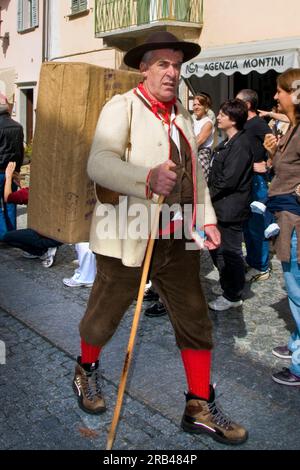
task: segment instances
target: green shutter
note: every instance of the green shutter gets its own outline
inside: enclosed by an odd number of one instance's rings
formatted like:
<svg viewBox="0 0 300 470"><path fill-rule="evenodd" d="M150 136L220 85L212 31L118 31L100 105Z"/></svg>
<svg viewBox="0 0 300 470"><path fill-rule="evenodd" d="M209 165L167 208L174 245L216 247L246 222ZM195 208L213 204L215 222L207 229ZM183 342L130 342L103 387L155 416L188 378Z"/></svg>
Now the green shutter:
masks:
<svg viewBox="0 0 300 470"><path fill-rule="evenodd" d="M32 9L31 13L32 17L32 27L37 27L39 23L38 6L38 0L32 0L32 6L31 4Z"/></svg>
<svg viewBox="0 0 300 470"><path fill-rule="evenodd" d="M17 18L17 31L19 32L23 30L23 0L18 0Z"/></svg>
<svg viewBox="0 0 300 470"><path fill-rule="evenodd" d="M87 9L87 0L79 0L79 7L80 11L82 11Z"/></svg>
<svg viewBox="0 0 300 470"><path fill-rule="evenodd" d="M71 9L72 13L77 13L81 11L83 11L87 9L87 0L72 0Z"/></svg>
<svg viewBox="0 0 300 470"><path fill-rule="evenodd" d="M72 14L73 13L77 13L79 10L79 1L77 0L72 0L71 7Z"/></svg>

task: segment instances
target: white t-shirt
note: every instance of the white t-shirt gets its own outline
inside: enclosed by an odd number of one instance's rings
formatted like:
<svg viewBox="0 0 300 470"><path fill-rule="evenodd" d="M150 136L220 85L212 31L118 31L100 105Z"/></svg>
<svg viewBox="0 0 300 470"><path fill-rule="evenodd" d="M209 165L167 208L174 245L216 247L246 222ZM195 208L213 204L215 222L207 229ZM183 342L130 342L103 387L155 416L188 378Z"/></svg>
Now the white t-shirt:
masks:
<svg viewBox="0 0 300 470"><path fill-rule="evenodd" d="M196 136L200 133L203 127L206 123L211 123L212 125L211 133L210 134L206 141L199 147L202 148L212 148L214 139L214 126L212 120L207 116L206 116L199 120L194 119L194 131Z"/></svg>

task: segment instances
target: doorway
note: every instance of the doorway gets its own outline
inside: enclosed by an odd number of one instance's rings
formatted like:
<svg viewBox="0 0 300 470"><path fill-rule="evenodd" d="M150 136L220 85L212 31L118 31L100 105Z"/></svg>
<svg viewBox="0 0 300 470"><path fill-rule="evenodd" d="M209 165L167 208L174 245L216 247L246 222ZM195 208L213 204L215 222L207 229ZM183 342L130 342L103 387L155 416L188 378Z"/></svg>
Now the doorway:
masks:
<svg viewBox="0 0 300 470"><path fill-rule="evenodd" d="M276 92L276 81L278 74L275 70L270 70L264 74L260 74L254 71L246 75L242 75L239 73L234 73L234 96L243 88L255 90L258 94L259 98L259 109L267 110L271 110L275 103L273 98Z"/></svg>
<svg viewBox="0 0 300 470"><path fill-rule="evenodd" d="M34 117L33 115L34 107L33 109L34 92L34 88L24 88L20 90L20 119L24 129L24 138L26 145L31 144L33 136Z"/></svg>
<svg viewBox="0 0 300 470"><path fill-rule="evenodd" d="M190 103L189 108L191 110L192 95L203 91L210 94L213 104L213 109L216 113L220 105L224 100L234 98L241 89L248 88L257 91L259 98L259 109L271 110L275 103L273 98L276 92L276 81L278 73L273 70L269 70L266 74L260 74L254 71L246 75L243 75L237 72L230 76L226 76L223 74L213 77L206 75L200 78L195 76L192 76L186 81L190 90L190 95L189 99Z"/></svg>

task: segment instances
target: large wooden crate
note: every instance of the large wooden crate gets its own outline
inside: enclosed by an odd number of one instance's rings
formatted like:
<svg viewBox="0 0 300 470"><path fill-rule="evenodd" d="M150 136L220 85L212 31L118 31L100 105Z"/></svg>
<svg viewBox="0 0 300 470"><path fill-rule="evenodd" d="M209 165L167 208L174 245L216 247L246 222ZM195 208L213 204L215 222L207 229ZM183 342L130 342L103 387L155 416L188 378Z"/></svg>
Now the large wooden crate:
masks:
<svg viewBox="0 0 300 470"><path fill-rule="evenodd" d="M66 243L73 243L88 241L90 224L95 201L94 186L87 176L87 161L99 114L103 105L115 94L126 92L137 84L141 77L138 73L108 69L84 63L51 62L42 65L40 77L36 122L31 165L29 202L28 211L28 226L44 235Z"/></svg>

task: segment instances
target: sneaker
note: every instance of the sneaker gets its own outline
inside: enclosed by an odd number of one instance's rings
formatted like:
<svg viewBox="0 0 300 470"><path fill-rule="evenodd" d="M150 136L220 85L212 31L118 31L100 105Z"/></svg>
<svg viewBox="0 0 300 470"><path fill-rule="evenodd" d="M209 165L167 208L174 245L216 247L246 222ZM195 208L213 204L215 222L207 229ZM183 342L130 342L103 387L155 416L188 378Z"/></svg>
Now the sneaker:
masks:
<svg viewBox="0 0 300 470"><path fill-rule="evenodd" d="M276 382L280 384L291 386L300 386L300 377L293 374L288 368L284 368L279 372L272 375L272 379Z"/></svg>
<svg viewBox="0 0 300 470"><path fill-rule="evenodd" d="M227 299L222 295L218 297L215 300L208 303L209 308L216 311L223 311L227 310L231 308L236 308L242 305L243 301L242 300L234 301L234 302Z"/></svg>
<svg viewBox="0 0 300 470"><path fill-rule="evenodd" d="M42 265L46 268L47 268L51 267L54 263L57 250L57 248L58 247L48 248L46 258L42 261Z"/></svg>
<svg viewBox="0 0 300 470"><path fill-rule="evenodd" d="M167 311L162 302L158 301L145 310L144 314L149 317L159 317L163 316L167 314Z"/></svg>
<svg viewBox="0 0 300 470"><path fill-rule="evenodd" d="M79 282L75 280L72 278L63 278L63 284L69 287L92 287L93 285L93 283L85 283Z"/></svg>
<svg viewBox="0 0 300 470"><path fill-rule="evenodd" d="M22 254L23 257L27 259L35 259L40 257L36 255L34 255L25 251L23 251Z"/></svg>
<svg viewBox="0 0 300 470"><path fill-rule="evenodd" d="M245 278L246 282L252 282L261 281L269 279L270 275L270 271L269 269L266 271L260 271L254 268L250 267L250 268L245 275Z"/></svg>
<svg viewBox="0 0 300 470"><path fill-rule="evenodd" d="M48 248L45 253L43 255L39 256L40 260L46 260L48 252Z"/></svg>
<svg viewBox="0 0 300 470"><path fill-rule="evenodd" d="M223 291L224 292L220 285L221 284L217 284L213 285L211 289L211 293L213 293L213 294L218 296L223 295Z"/></svg>
<svg viewBox="0 0 300 470"><path fill-rule="evenodd" d="M279 231L280 233L280 228L278 224L276 223L272 223L265 229L264 234L265 238L267 238L267 239L274 236L278 235Z"/></svg>
<svg viewBox="0 0 300 470"><path fill-rule="evenodd" d="M92 364L81 364L81 357L78 357L73 381L73 389L78 398L79 407L84 411L90 414L100 414L106 410L106 404L101 392L99 366L99 360Z"/></svg>
<svg viewBox="0 0 300 470"><path fill-rule="evenodd" d="M251 212L260 214L264 214L266 210L266 205L258 201L253 201L250 205Z"/></svg>
<svg viewBox="0 0 300 470"><path fill-rule="evenodd" d="M143 301L150 301L154 302L159 300L159 296L150 286L149 288L145 290L144 294Z"/></svg>
<svg viewBox="0 0 300 470"><path fill-rule="evenodd" d="M210 396L208 400L190 394L186 394L186 405L183 417L181 422L181 426L184 431L197 434L207 434L215 440L224 444L235 445L241 444L247 440L248 436L247 430L240 425L234 422L224 414L220 407L215 403L215 393L213 387L210 385Z"/></svg>
<svg viewBox="0 0 300 470"><path fill-rule="evenodd" d="M288 349L288 347L284 345L285 346L280 346L276 347L272 350L272 354L277 357L290 360L292 356L292 352Z"/></svg>

